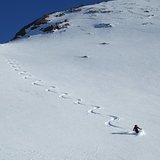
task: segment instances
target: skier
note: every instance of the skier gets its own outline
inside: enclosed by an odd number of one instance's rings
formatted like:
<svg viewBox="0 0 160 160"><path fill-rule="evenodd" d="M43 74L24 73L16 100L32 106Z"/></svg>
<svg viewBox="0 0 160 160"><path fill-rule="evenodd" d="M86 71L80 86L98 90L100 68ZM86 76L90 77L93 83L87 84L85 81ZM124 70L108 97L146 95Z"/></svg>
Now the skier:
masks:
<svg viewBox="0 0 160 160"><path fill-rule="evenodd" d="M138 125L135 125L133 129L133 132L134 130L137 134L141 131L139 130L142 130L142 128L139 128Z"/></svg>

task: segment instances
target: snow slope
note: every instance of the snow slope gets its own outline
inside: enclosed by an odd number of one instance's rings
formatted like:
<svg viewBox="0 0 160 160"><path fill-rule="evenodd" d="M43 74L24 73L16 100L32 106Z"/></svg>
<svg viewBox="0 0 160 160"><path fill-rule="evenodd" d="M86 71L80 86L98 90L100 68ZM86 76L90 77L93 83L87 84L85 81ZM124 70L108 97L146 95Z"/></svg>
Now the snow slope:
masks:
<svg viewBox="0 0 160 160"><path fill-rule="evenodd" d="M30 38L20 37L20 39L9 43L0 45L0 95L1 99L0 106L0 159L7 160L79 160L107 160L152 160L150 159L158 160L160 156L160 128L159 124L160 120L159 114L160 94L160 54L160 34L159 30L160 26L160 2L157 0L116 0L82 7L76 12L69 12L64 14L69 23L69 27L57 30L49 34L43 34L40 32L28 32ZM132 133L133 124L137 124L145 130L145 136L138 136ZM52 24L56 21L52 13L49 17Z"/></svg>

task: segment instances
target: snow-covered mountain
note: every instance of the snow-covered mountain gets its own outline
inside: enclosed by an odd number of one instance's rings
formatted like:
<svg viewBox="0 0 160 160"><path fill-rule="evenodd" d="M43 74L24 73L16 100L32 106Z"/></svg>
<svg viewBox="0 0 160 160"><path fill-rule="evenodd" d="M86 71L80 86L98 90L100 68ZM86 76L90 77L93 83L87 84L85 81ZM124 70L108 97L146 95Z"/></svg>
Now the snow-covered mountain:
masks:
<svg viewBox="0 0 160 160"><path fill-rule="evenodd" d="M48 14L26 26L16 34L13 40L8 43L0 45L0 95L1 99L0 106L0 159L7 160L81 160L79 159L88 160L129 160L159 160L160 154L159 148L160 142L160 116L159 118L160 110L160 43L160 2L157 0L115 0L72 9L62 12ZM143 136L135 135L131 128L136 124L143 128L144 132Z"/></svg>
<svg viewBox="0 0 160 160"><path fill-rule="evenodd" d="M68 10L60 12L55 12L47 14L46 14L40 18L25 26L18 32L17 32L15 36L12 40L18 39L20 38L29 37L34 35L41 34L52 33L60 30L62 31L66 31L66 30L71 24L72 17L75 17L77 12L79 16L80 15L101 13L105 14L106 13L110 13L111 11L104 7L97 8L97 7L93 5L92 7L84 7L72 8Z"/></svg>

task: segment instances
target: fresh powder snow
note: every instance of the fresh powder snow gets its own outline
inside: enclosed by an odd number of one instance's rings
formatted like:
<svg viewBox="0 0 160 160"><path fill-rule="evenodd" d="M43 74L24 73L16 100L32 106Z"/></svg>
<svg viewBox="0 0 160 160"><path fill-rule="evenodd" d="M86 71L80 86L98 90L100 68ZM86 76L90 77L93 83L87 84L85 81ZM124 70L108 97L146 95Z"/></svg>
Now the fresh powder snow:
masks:
<svg viewBox="0 0 160 160"><path fill-rule="evenodd" d="M13 41L0 45L0 116L0 159L7 160L152 160L159 160L160 154L160 105L160 8L160 0L115 0L91 5L84 6L66 11L56 13L52 13L36 21L25 27L15 36ZM132 131L135 124L143 129L141 133L137 135Z"/></svg>

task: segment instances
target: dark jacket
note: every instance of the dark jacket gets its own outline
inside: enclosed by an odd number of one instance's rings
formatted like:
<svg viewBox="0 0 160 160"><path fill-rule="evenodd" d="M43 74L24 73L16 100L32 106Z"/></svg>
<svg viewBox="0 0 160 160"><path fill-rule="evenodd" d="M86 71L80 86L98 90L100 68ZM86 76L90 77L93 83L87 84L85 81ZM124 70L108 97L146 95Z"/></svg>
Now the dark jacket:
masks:
<svg viewBox="0 0 160 160"><path fill-rule="evenodd" d="M143 130L137 126L139 125L135 125L133 129L133 131L136 131L134 132L139 133L140 130Z"/></svg>

